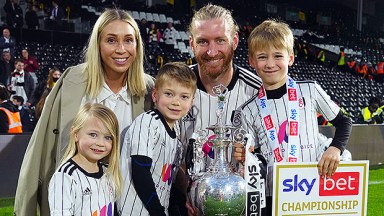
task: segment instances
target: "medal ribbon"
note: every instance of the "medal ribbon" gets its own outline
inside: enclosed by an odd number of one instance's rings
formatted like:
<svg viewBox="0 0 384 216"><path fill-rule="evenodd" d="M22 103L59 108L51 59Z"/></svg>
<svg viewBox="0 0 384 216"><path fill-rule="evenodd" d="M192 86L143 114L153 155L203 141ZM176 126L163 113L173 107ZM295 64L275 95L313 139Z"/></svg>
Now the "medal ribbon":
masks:
<svg viewBox="0 0 384 216"><path fill-rule="evenodd" d="M288 122L287 126L288 130L288 158L286 158L286 161L291 162L297 162L299 157L299 142L300 144L299 135L299 93L297 89L297 84L293 79L288 76L287 88L288 102L287 106L288 108ZM270 113L271 113L268 105L266 92L264 86L262 86L259 91L258 96L257 103L260 109L263 123L267 131L267 135L269 142L273 149L273 153L275 158L278 163L284 160L282 156L281 149L278 140L277 132Z"/></svg>

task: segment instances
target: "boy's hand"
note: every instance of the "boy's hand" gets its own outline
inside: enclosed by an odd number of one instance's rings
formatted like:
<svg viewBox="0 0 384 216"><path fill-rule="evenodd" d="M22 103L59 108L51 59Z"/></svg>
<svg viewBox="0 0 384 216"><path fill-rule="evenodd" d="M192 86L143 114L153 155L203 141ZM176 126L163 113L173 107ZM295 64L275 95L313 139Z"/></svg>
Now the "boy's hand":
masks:
<svg viewBox="0 0 384 216"><path fill-rule="evenodd" d="M237 162L243 163L245 160L245 149L243 144L239 143L235 143L234 145L233 143L234 151L234 158L236 161Z"/></svg>
<svg viewBox="0 0 384 216"><path fill-rule="evenodd" d="M330 177L335 173L337 167L338 167L340 160L340 153L341 153L340 149L336 148L337 147L330 146L323 154L318 164L318 171L320 176L329 178Z"/></svg>
<svg viewBox="0 0 384 216"><path fill-rule="evenodd" d="M185 206L188 212L188 216L199 216L199 210L195 207L193 205L191 202L191 201L188 195L186 195L186 202Z"/></svg>

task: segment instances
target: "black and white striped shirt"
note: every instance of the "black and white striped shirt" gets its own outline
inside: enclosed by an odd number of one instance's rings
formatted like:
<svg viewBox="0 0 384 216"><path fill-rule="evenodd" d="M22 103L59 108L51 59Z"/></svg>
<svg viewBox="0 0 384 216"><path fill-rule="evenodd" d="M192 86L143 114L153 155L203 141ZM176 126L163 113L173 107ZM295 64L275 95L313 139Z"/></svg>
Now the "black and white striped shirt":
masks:
<svg viewBox="0 0 384 216"><path fill-rule="evenodd" d="M185 150L189 139L191 138L192 133L204 128L204 130L209 126L217 123L217 116L216 114L218 97L210 95L207 91L212 91L212 89L205 89L199 77L197 64L192 67L192 68L196 74L197 80L197 86L198 88L195 94L194 103L191 109L185 117L180 122L180 127L181 141L183 142ZM234 65L234 73L231 82L227 87L229 92L226 96L226 103L224 109L223 119L223 124L230 125L231 123L231 119L232 111L237 109L241 105L257 93L261 85L261 79L254 73L238 66ZM204 172L211 162L211 158L207 155L201 163L195 163L194 167L197 172ZM211 131L209 135L210 137L213 133Z"/></svg>
<svg viewBox="0 0 384 216"><path fill-rule="evenodd" d="M105 175L103 175L106 166L99 163L99 172L95 173L88 173L71 159L70 159L59 168L54 174L50 181L48 197L51 215L72 215L76 216L93 215L102 216L100 215L112 216L114 211L114 201L115 191Z"/></svg>
<svg viewBox="0 0 384 216"><path fill-rule="evenodd" d="M153 110L142 114L136 118L129 128L124 139L121 155L121 168L124 184L121 198L117 202L117 207L120 214L125 216L134 215L139 215L144 216L149 214L140 198L139 198L132 181L132 175L136 175L131 171L132 163L131 156L145 156L153 160L150 169L152 175L152 179L156 188L156 192L161 204L167 211L169 203L170 191L171 185L182 156L182 144L177 138L178 132L169 127L161 113L157 110Z"/></svg>
<svg viewBox="0 0 384 216"><path fill-rule="evenodd" d="M313 81L297 81L297 89L303 100L304 104L303 108L299 108L299 120L300 122L299 135L301 150L298 162L316 162L321 156L322 151L318 141L318 133L317 112L322 114L328 121L335 119L340 109L331 99L321 87ZM272 146L269 144L269 140L267 136L267 131L263 123L260 108L257 103L257 95L238 109L242 111L242 118L241 123L245 129L253 135L255 139L255 148L260 147L261 152L267 160L268 164L268 175L267 196L272 196L273 176L273 166L275 159ZM277 132L280 147L283 158L287 159L288 155L287 131L288 108L287 104L288 98L285 85L276 90L266 91L267 95L267 101L271 116Z"/></svg>

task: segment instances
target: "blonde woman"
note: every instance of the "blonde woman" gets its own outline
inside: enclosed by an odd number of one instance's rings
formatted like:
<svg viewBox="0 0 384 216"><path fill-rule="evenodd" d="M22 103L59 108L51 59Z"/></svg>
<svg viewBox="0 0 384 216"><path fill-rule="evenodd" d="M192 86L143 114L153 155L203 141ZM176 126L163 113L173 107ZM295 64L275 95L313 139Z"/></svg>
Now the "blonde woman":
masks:
<svg viewBox="0 0 384 216"><path fill-rule="evenodd" d="M38 124L32 136L21 167L15 199L15 215L35 215L38 203L41 216L49 215L48 196L48 183L52 174L57 166L56 161L60 161L69 141L69 134L73 119L82 104L87 102L103 104L112 110L119 120L120 134L128 128L134 118L146 110L150 109L152 104L149 90L153 84L153 78L148 75L144 74L143 63L144 54L142 41L137 23L126 11L117 9L108 9L100 15L95 24L85 51L84 63L67 69L51 91L46 101Z"/></svg>

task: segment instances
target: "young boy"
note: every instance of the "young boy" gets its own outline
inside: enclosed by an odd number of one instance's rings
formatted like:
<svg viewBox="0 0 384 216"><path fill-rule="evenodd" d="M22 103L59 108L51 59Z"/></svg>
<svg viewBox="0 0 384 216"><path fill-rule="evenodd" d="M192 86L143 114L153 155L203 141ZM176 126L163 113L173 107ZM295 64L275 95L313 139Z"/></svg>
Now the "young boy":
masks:
<svg viewBox="0 0 384 216"><path fill-rule="evenodd" d="M299 162L309 162L318 161L319 174L324 177L333 175L340 161L340 155L345 148L351 131L352 124L350 119L344 116L340 109L330 98L320 86L313 81L302 81L296 82L288 76L288 67L294 63L294 40L292 32L287 24L272 20L266 20L252 31L248 39L249 60L250 64L261 78L263 83L257 95L240 107L242 111L242 123L249 133L255 137L255 149L259 149L266 159L268 164L267 183L266 191L268 215L271 215L273 175L273 164L280 161ZM318 145L318 129L316 112L320 113L336 127L335 137L327 150L321 157L321 151ZM242 149L236 148L235 157L239 156Z"/></svg>
<svg viewBox="0 0 384 216"><path fill-rule="evenodd" d="M125 182L121 198L117 201L118 213L121 215L168 215L168 210L170 191L173 178L182 157L182 143L176 138L179 134L177 122L182 117L187 114L192 105L194 94L196 90L196 76L190 68L182 63L167 63L160 69L156 78L155 87L152 94L152 98L157 108L142 114L136 118L129 128L125 136L122 148L121 159L121 166L123 178Z"/></svg>

